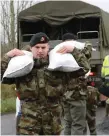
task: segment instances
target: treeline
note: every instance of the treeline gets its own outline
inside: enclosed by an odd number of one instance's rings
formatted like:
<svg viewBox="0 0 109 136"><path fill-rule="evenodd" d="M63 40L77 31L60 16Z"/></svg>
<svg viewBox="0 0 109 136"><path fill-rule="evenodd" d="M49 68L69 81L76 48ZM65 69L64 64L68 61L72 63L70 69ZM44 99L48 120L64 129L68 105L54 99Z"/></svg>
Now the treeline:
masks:
<svg viewBox="0 0 109 136"><path fill-rule="evenodd" d="M1 29L0 27L1 31L1 37L0 35L1 39L0 37L1 43L1 56L5 53L11 49L16 48L17 46L17 19L19 12L20 12L25 9L33 5L34 4L36 3L33 1L19 1L13 0L9 0L7 1L0 1L1 12L0 16L1 14L1 21L0 19Z"/></svg>

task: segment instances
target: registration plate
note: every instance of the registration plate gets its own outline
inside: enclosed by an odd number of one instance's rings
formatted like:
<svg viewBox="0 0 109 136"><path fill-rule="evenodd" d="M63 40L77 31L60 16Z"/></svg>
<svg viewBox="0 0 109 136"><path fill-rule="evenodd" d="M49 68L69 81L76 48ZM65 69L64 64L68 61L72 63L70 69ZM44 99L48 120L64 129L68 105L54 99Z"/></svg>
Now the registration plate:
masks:
<svg viewBox="0 0 109 136"><path fill-rule="evenodd" d="M87 79L88 82L100 82L101 80L101 78L96 76L89 76Z"/></svg>

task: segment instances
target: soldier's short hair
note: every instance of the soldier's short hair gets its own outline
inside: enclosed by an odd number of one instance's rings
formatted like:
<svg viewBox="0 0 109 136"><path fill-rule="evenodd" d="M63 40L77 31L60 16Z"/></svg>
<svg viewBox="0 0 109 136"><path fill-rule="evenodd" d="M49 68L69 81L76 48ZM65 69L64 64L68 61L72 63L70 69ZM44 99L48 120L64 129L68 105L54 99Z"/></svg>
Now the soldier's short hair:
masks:
<svg viewBox="0 0 109 136"><path fill-rule="evenodd" d="M62 41L71 40L77 40L77 36L72 33L65 33L62 37Z"/></svg>

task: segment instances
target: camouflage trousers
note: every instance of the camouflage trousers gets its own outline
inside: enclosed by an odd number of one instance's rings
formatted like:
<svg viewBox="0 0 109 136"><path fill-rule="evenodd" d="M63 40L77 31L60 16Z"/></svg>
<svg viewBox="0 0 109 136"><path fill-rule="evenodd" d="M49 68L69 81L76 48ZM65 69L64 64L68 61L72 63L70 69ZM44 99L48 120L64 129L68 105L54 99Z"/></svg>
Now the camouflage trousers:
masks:
<svg viewBox="0 0 109 136"><path fill-rule="evenodd" d="M72 101L69 103L64 103L64 126L65 124L64 129L64 135L84 135L84 130L86 126L86 101L84 100L78 100L76 101Z"/></svg>
<svg viewBox="0 0 109 136"><path fill-rule="evenodd" d="M90 135L97 135L96 128L96 112L97 106L95 105L88 105L87 103L86 112L86 119L88 127L89 127ZM85 129L85 133L87 133L87 126Z"/></svg>
<svg viewBox="0 0 109 136"><path fill-rule="evenodd" d="M21 116L18 116L17 114L16 119L16 135L19 135L19 130L18 126L20 119Z"/></svg>
<svg viewBox="0 0 109 136"><path fill-rule="evenodd" d="M106 116L109 116L109 104L106 103Z"/></svg>
<svg viewBox="0 0 109 136"><path fill-rule="evenodd" d="M22 135L56 135L61 133L61 131L63 128L61 125L61 117L62 109L61 105L57 104L53 104L53 105L48 104L47 107L41 105L44 105L44 103L42 104L38 104L35 102L25 102L23 103L22 104L21 112L22 112L21 116L17 118L17 134Z"/></svg>
<svg viewBox="0 0 109 136"><path fill-rule="evenodd" d="M97 104L98 92L97 88L91 86L87 86L87 92L88 90L87 94L86 109L86 119L89 129L91 135L96 135L97 134L96 131L96 114ZM86 126L85 132L87 132L87 128Z"/></svg>

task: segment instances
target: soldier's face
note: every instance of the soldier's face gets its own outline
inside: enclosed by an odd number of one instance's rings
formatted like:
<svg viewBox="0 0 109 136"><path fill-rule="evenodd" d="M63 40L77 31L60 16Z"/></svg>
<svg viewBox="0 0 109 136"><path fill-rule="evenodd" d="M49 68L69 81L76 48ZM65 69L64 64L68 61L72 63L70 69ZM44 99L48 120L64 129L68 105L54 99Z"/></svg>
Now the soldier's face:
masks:
<svg viewBox="0 0 109 136"><path fill-rule="evenodd" d="M35 46L31 47L31 50L33 54L34 59L35 58L46 58L48 54L49 50L49 46L48 43L43 43L45 44L36 44Z"/></svg>

